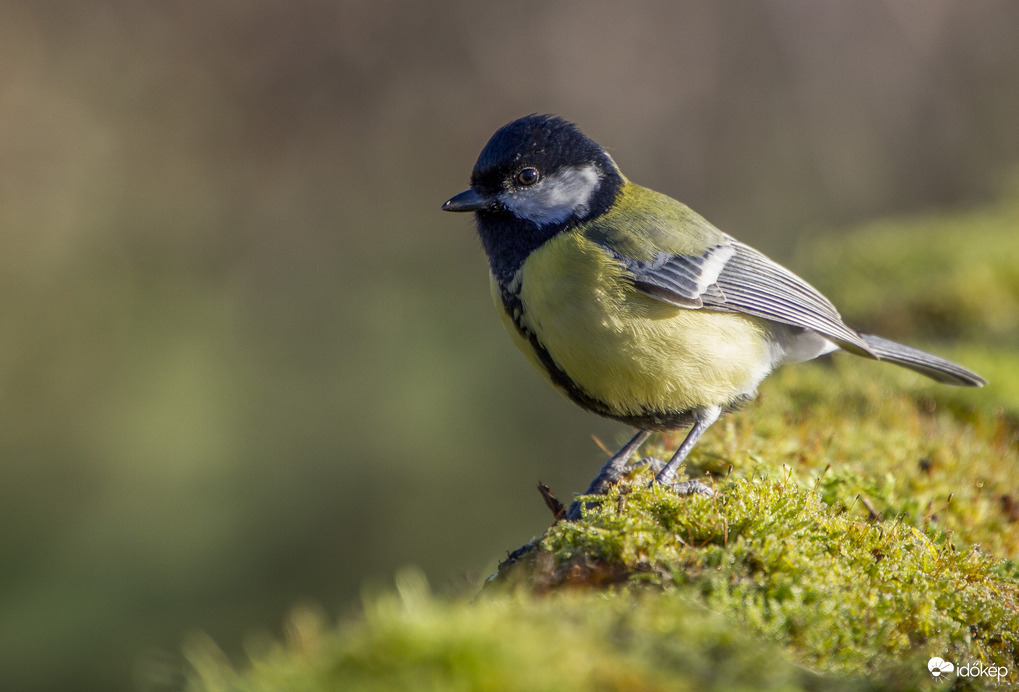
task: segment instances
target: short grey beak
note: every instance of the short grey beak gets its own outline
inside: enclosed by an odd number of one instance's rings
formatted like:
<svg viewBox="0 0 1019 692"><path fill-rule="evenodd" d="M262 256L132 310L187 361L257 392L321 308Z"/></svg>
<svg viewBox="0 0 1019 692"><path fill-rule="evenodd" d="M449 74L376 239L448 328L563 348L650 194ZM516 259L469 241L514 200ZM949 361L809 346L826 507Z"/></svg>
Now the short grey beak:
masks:
<svg viewBox="0 0 1019 692"><path fill-rule="evenodd" d="M467 212L476 211L488 208L489 202L472 188L458 194L444 203L440 209L452 212Z"/></svg>

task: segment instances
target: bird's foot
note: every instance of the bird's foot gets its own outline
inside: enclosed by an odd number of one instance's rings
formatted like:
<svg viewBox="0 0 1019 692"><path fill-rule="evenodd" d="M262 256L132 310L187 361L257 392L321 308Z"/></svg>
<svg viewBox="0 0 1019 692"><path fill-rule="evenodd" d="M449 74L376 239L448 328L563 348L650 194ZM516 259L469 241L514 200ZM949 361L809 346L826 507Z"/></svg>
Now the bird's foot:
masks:
<svg viewBox="0 0 1019 692"><path fill-rule="evenodd" d="M677 481L674 474L669 477L663 477L663 471L667 466L666 462L654 457L646 457L634 463L634 467L649 466L655 475L654 483L660 484L669 488L679 496L701 495L707 497L712 497L715 493L710 487L697 480Z"/></svg>
<svg viewBox="0 0 1019 692"><path fill-rule="evenodd" d="M699 481L695 480L689 480L681 482L674 481L664 484L680 496L700 495L707 497L712 497L716 494L710 487Z"/></svg>
<svg viewBox="0 0 1019 692"><path fill-rule="evenodd" d="M645 457L633 463L628 469L629 472L645 466L650 468L655 477L651 484L663 485L682 497L697 495L712 497L716 494L709 486L697 480L678 481L673 473L668 478L663 477L663 471L668 463L654 457ZM564 517L569 521L578 520L581 516L581 505L580 501L574 501L566 512ZM593 483L586 495L604 495L614 483L605 482L597 485ZM588 507L595 503L587 503Z"/></svg>

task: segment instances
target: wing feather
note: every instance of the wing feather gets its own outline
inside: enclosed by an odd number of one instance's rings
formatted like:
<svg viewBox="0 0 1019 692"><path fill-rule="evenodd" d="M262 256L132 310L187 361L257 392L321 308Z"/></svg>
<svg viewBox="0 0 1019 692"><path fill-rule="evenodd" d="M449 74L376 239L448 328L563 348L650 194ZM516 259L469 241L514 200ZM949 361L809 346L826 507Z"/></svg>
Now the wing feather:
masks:
<svg viewBox="0 0 1019 692"><path fill-rule="evenodd" d="M815 331L835 341L845 349L875 358L873 351L856 331L845 325L839 313L829 300L804 280L749 246L733 240L734 253L718 277L717 285L725 296L723 301L717 302L713 299L702 300L704 307L736 311Z"/></svg>
<svg viewBox="0 0 1019 692"><path fill-rule="evenodd" d="M633 274L635 287L651 297L686 308L738 312L814 331L836 342L843 348L857 354L875 358L876 354L856 331L848 327L830 301L808 283L752 248L726 236L725 241L713 246L698 256L659 253L653 261L641 262L622 256L609 247L605 248L622 261Z"/></svg>

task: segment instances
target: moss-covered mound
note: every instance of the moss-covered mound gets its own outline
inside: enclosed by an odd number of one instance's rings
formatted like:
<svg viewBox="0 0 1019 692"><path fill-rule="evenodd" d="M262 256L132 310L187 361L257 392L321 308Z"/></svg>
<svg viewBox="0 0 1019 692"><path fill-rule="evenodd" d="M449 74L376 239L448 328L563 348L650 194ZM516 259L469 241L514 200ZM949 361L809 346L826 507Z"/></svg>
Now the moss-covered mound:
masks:
<svg viewBox="0 0 1019 692"><path fill-rule="evenodd" d="M927 663L935 656L955 664L939 676L957 689L1019 686L1019 344L1019 206L1008 202L997 209L873 227L812 248L813 266L796 265L859 325L957 359L991 380L980 390L943 387L905 370L844 355L783 370L765 382L758 402L714 425L691 455L685 470L715 486L716 496L680 498L659 487L640 469L606 496L591 497L580 522L554 522L545 534L512 553L478 593L462 599L434 597L413 571L399 577L397 593L367 599L363 613L334 627L304 613L293 619L287 641L253 654L250 662L236 669L207 640L192 648L193 690L550 690L929 689L936 683ZM655 439L645 453L665 455L680 439Z"/></svg>
<svg viewBox="0 0 1019 692"><path fill-rule="evenodd" d="M432 596L419 572L406 572L398 576L398 592L367 603L363 617L330 629L319 615L302 610L289 623L287 641L257 655L249 669L236 673L209 642L198 641L192 659L201 678L196 690L381 690L626 690L830 690L881 689L879 685L818 674L792 663L778 646L735 628L729 620L685 599L633 590L611 593L565 592L538 599L520 595L491 595L471 601L450 601Z"/></svg>

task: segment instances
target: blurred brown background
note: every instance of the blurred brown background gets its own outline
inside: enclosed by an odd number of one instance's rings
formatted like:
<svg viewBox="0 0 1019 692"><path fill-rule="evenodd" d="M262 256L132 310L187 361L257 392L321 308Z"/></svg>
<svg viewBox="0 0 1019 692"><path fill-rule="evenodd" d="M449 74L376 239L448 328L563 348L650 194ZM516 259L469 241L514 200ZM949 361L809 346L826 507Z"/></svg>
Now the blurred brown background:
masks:
<svg viewBox="0 0 1019 692"><path fill-rule="evenodd" d="M189 631L203 630L233 652L253 633L276 631L290 606L309 599L338 614L354 606L363 585L386 584L400 565L418 564L441 586L490 569L499 557L541 531L549 519L533 486L540 478L562 495L583 488L604 458L589 436L614 443L626 430L575 409L550 390L511 347L489 303L485 263L468 219L439 212L442 201L464 188L475 156L496 127L529 112L555 112L575 121L605 146L632 179L681 198L724 229L784 260L799 239L885 215L979 203L993 198L1019 159L1019 4L1005 0L649 2L289 2L165 2L9 0L0 6L0 687L13 690L161 689L176 684L180 643Z"/></svg>

